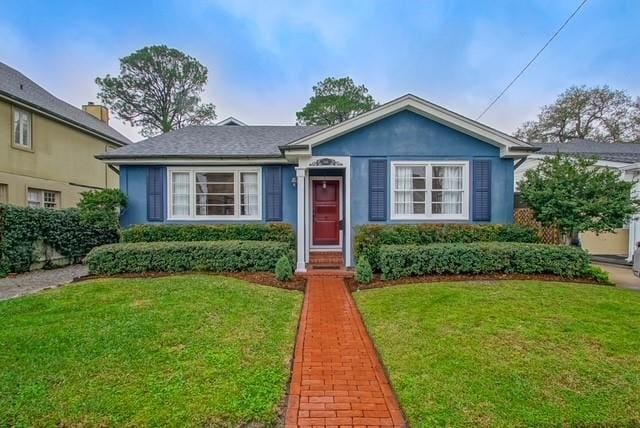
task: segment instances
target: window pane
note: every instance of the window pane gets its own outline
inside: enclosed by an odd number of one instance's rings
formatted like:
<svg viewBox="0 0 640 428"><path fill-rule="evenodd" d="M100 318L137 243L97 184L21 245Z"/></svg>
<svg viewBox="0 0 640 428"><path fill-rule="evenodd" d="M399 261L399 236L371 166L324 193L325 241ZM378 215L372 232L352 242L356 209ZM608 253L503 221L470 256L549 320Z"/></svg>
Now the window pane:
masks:
<svg viewBox="0 0 640 428"><path fill-rule="evenodd" d="M57 192L45 191L43 192L44 206L45 208L49 208L54 209L58 207L58 202Z"/></svg>
<svg viewBox="0 0 640 428"><path fill-rule="evenodd" d="M172 215L177 216L190 216L190 188L189 173L183 172L179 172L177 173L172 173Z"/></svg>
<svg viewBox="0 0 640 428"><path fill-rule="evenodd" d="M31 130L30 121L30 115L25 112L21 112L22 140L22 144L26 147L31 147L31 138L30 134Z"/></svg>
<svg viewBox="0 0 640 428"><path fill-rule="evenodd" d="M42 206L42 192L38 190L28 189L27 198L27 203L29 207L36 208L41 208Z"/></svg>
<svg viewBox="0 0 640 428"><path fill-rule="evenodd" d="M20 117L20 113L18 110L14 110L14 144L17 145L21 145L21 140Z"/></svg>
<svg viewBox="0 0 640 428"><path fill-rule="evenodd" d="M432 170L433 174L432 189L432 214L462 214L463 188L463 167L459 165L452 166L434 166Z"/></svg>
<svg viewBox="0 0 640 428"><path fill-rule="evenodd" d="M211 173L196 173L196 214L204 216L231 216L235 215L235 177L234 172L213 172Z"/></svg>
<svg viewBox="0 0 640 428"><path fill-rule="evenodd" d="M246 216L258 216L258 178L257 173L241 173L241 215Z"/></svg>

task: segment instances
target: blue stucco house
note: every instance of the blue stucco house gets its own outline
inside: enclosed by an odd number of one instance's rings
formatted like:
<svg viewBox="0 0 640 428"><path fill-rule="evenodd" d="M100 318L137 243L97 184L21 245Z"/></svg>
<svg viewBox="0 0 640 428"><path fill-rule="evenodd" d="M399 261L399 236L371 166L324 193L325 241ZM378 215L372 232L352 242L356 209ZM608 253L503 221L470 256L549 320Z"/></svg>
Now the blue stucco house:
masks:
<svg viewBox="0 0 640 428"><path fill-rule="evenodd" d="M342 254L346 266L353 265L352 249L355 226L371 223L382 224L442 222L478 223L511 223L513 210L514 164L537 149L515 138L412 95L406 95L342 123L329 127L279 126L247 126L233 121L224 126L191 126L152 138L97 156L120 170L120 188L129 196L129 206L122 217L123 227L144 223L244 223L287 222L297 230L297 271L305 271L311 253L334 251Z"/></svg>

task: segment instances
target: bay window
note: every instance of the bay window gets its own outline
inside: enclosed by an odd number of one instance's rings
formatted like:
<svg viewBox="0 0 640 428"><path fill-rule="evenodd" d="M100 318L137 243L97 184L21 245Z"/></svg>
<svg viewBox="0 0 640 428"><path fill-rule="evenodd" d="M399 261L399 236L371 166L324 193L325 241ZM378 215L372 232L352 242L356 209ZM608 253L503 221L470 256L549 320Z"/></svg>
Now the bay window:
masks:
<svg viewBox="0 0 640 428"><path fill-rule="evenodd" d="M441 161L435 162L392 162L392 180L391 207L392 219L458 219L463 220L468 218L468 202L469 198L468 181L468 162Z"/></svg>
<svg viewBox="0 0 640 428"><path fill-rule="evenodd" d="M170 197L168 198L170 219L254 219L260 219L261 210L260 183L260 168L247 169L222 167L190 169L174 168L168 170Z"/></svg>

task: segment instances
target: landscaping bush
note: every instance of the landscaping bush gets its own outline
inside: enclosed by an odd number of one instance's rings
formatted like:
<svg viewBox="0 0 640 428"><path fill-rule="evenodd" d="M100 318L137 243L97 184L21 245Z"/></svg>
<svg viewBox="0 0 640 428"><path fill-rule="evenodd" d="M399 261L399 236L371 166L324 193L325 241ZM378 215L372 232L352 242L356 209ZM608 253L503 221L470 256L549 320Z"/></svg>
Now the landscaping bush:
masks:
<svg viewBox="0 0 640 428"><path fill-rule="evenodd" d="M107 245L93 249L87 256L85 260L91 274L108 274L156 272L211 271L211 272L258 271L273 272L279 259L285 255L291 263L294 258L294 254L287 243L273 242L237 241L230 241L156 242L120 243Z"/></svg>
<svg viewBox="0 0 640 428"><path fill-rule="evenodd" d="M380 245L394 245L411 244L422 245L438 243L503 242L539 243L539 237L535 228L527 226L515 225L496 225L492 224L482 225L452 224L421 224L417 225L365 225L357 228L355 242L355 251L356 257L365 256L374 270L380 271L379 256Z"/></svg>
<svg viewBox="0 0 640 428"><path fill-rule="evenodd" d="M283 223L272 223L270 224L191 225L136 225L121 231L121 242L148 242L171 241L223 241L230 240L286 242L295 249L295 234L291 225Z"/></svg>
<svg viewBox="0 0 640 428"><path fill-rule="evenodd" d="M597 282L603 284L612 285L616 285L610 280L608 272L604 271L604 270L597 266L591 265L587 270L584 276Z"/></svg>
<svg viewBox="0 0 640 428"><path fill-rule="evenodd" d="M287 256L283 256L276 262L275 273L276 278L280 281L288 281L293 278L293 270L291 262Z"/></svg>
<svg viewBox="0 0 640 428"><path fill-rule="evenodd" d="M93 247L118 241L118 232L117 227L102 227L83 221L79 210L75 209L57 210L0 205L0 277L12 272L18 273L28 271L31 265L36 261L35 249L38 241L50 246L63 256L68 258L75 262L80 261Z"/></svg>
<svg viewBox="0 0 640 428"><path fill-rule="evenodd" d="M372 281L373 275L372 267L368 261L365 256L360 256L356 265L356 271L355 275L357 283L366 284Z"/></svg>
<svg viewBox="0 0 640 428"><path fill-rule="evenodd" d="M394 279L402 277L432 274L482 274L505 273L532 274L552 274L570 278L586 276L590 265L588 254L580 248L540 244L489 242L491 243L465 243L418 245L383 245L380 250L380 260L383 279Z"/></svg>

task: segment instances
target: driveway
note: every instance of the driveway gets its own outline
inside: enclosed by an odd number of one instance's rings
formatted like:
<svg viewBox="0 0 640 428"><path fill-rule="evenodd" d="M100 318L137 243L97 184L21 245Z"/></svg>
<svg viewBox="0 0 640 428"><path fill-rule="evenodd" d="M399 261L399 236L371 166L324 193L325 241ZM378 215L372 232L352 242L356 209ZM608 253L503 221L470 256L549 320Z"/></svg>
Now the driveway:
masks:
<svg viewBox="0 0 640 428"><path fill-rule="evenodd" d="M634 276L631 267L629 266L616 265L603 263L593 263L597 266L608 272L610 277L611 281L615 283L617 287L636 290L640 291L640 278Z"/></svg>

